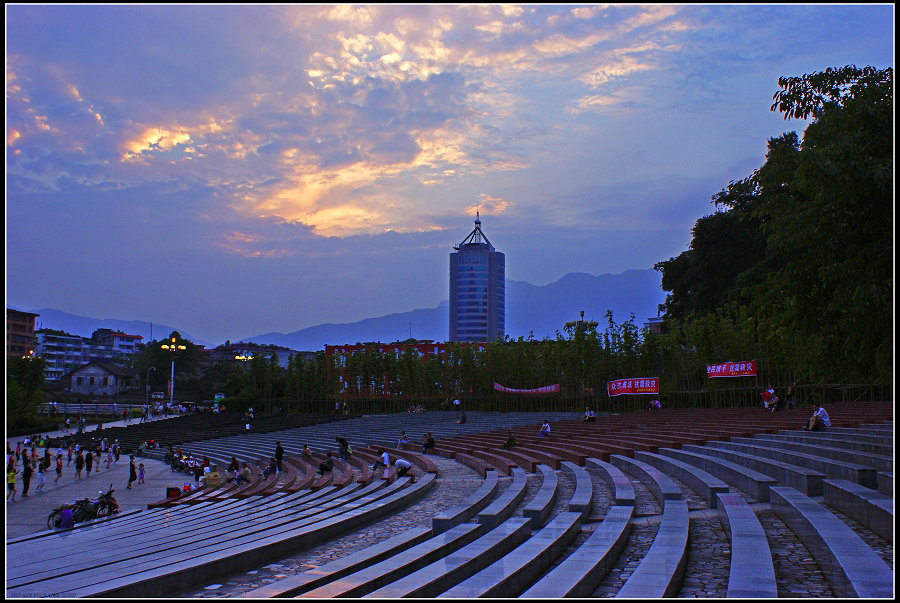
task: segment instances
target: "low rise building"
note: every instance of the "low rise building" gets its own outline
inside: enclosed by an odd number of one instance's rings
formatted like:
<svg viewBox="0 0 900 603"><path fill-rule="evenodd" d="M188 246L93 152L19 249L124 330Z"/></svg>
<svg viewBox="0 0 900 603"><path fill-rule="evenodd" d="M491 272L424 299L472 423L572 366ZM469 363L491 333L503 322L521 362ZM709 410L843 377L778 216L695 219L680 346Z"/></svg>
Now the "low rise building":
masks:
<svg viewBox="0 0 900 603"><path fill-rule="evenodd" d="M72 393L96 396L110 396L124 393L139 386L139 376L132 370L128 370L113 364L92 361L72 370L60 377L60 381L67 390Z"/></svg>

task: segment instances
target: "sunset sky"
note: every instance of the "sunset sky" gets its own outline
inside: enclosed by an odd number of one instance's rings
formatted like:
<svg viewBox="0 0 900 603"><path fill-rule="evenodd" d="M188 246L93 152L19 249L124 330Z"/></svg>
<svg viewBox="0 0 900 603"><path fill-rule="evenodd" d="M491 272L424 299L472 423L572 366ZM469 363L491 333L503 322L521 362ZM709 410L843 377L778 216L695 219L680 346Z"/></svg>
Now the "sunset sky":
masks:
<svg viewBox="0 0 900 603"><path fill-rule="evenodd" d="M572 271L599 274L646 268L686 250L694 220L713 211L710 196L763 164L767 139L807 125L769 110L779 79L848 64L893 67L894 6L868 5L496 5L118 6L6 5L6 290L8 306L24 310L52 307L74 314L176 325L212 345L273 331L286 333L325 322L341 323L436 305L448 297L449 252L470 232L477 207L490 242L506 255L507 278L545 285Z"/></svg>

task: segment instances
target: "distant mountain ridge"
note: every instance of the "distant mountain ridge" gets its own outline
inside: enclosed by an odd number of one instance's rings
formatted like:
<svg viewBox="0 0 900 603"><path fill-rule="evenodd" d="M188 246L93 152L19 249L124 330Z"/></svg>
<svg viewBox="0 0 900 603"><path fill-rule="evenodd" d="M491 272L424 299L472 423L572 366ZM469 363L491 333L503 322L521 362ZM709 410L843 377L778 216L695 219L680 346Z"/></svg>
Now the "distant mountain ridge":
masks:
<svg viewBox="0 0 900 603"><path fill-rule="evenodd" d="M165 325L135 320L105 319L99 319L75 315L51 308L44 308L37 310L27 310L39 315L36 321L36 328L42 328L60 330L76 336L90 337L95 330L102 328L121 331L131 335L142 335L144 344L152 339L160 340L175 331L191 341L204 346L208 343L195 339L185 330Z"/></svg>
<svg viewBox="0 0 900 603"><path fill-rule="evenodd" d="M506 333L513 339L533 334L535 339L555 338L557 330L562 331L565 322L578 319L580 310L585 311L585 319L598 321L603 330L607 310L611 310L616 323L623 323L633 314L639 327L650 317L657 317L658 305L665 301L659 273L652 269L594 276L586 273L571 273L548 285L538 286L522 281L506 280ZM388 343L409 338L445 341L449 333L449 302L445 300L435 308L421 309L343 324L322 324L286 334L268 333L253 337L254 342L279 345L297 350L320 350L327 344L347 344L376 341Z"/></svg>
<svg viewBox="0 0 900 603"><path fill-rule="evenodd" d="M652 269L626 271L619 274L592 275L585 273L571 273L548 285L540 286L521 281L506 280L506 334L513 339L533 334L535 339L554 338L567 321L578 319L580 310L585 311L585 319L598 321L600 330L604 329L606 311L611 309L615 323L623 323L633 314L639 327L650 317L656 317L658 305L665 300L659 273ZM434 308L413 310L341 324L326 323L287 333L274 332L231 340L278 345L294 350L322 350L326 344L336 345L375 341L387 343L410 338L446 341L449 331L449 302L444 300ZM150 340L150 322L86 318L47 308L37 310L39 326L66 331L75 335L88 336L98 328L118 329L130 334L143 335L145 342ZM198 344L211 347L223 342L212 344L193 338L185 330L153 323L153 338L160 339L174 330Z"/></svg>

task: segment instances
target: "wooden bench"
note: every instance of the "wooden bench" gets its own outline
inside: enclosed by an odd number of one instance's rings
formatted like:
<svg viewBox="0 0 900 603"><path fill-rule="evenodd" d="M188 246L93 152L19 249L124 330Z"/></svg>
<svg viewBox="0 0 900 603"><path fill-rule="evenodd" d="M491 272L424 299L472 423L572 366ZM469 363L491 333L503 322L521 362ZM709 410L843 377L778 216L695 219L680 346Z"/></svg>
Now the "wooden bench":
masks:
<svg viewBox="0 0 900 603"><path fill-rule="evenodd" d="M542 526L547 520L554 506L558 492L558 477L554 470L543 464L538 466L543 476L543 481L536 495L523 507L523 516L529 518L532 529L536 529Z"/></svg>
<svg viewBox="0 0 900 603"><path fill-rule="evenodd" d="M451 554L439 559L420 569L366 594L365 598L435 597L470 576L479 571L497 559L503 557L529 538L531 531L525 518L514 517Z"/></svg>
<svg viewBox="0 0 900 603"><path fill-rule="evenodd" d="M626 545L631 530L634 507L632 498L632 504L628 506L617 505L610 507L602 523L594 529L590 536L566 558L521 595L521 598L542 599L550 599L568 597L588 597L598 588Z"/></svg>
<svg viewBox="0 0 900 603"><path fill-rule="evenodd" d="M877 488L876 472L874 468L847 461L842 461L826 458L822 455L802 453L797 451L787 451L779 447L769 446L764 443L750 439L742 439L738 441L715 443L716 447L754 455L800 466L825 475L833 479L845 479L870 488Z"/></svg>
<svg viewBox="0 0 900 603"><path fill-rule="evenodd" d="M842 521L807 496L790 487L771 487L770 492L770 506L779 517L799 538L814 557L836 595L840 597L879 598L893 598L893 571L870 546Z"/></svg>
<svg viewBox="0 0 900 603"><path fill-rule="evenodd" d="M798 441L786 436L764 434L755 438L734 440L738 442L754 442L758 444L763 443L767 446L776 446L783 450L791 450L820 456L841 461L849 462L875 468L876 470L892 472L893 468L893 455L882 455L864 452L833 446L829 442L807 441Z"/></svg>
<svg viewBox="0 0 900 603"><path fill-rule="evenodd" d="M601 478L613 491L615 505L625 505L633 507L635 503L635 494L632 483L626 475L617 467L594 457L586 460L586 467L598 469Z"/></svg>
<svg viewBox="0 0 900 603"><path fill-rule="evenodd" d="M880 492L865 487L846 480L824 480L823 485L824 503L829 506L847 515L889 542L893 543L893 498Z"/></svg>
<svg viewBox="0 0 900 603"><path fill-rule="evenodd" d="M551 442L546 439L542 441L528 442L523 444L521 449L529 454L532 454L537 451L546 455L555 462L547 463L555 469L559 469L563 460L567 460L576 464L583 466L585 458L594 455L596 451L588 448L581 448L576 445L571 445L567 443L563 443Z"/></svg>
<svg viewBox="0 0 900 603"><path fill-rule="evenodd" d="M439 534L476 516L478 512L485 508L490 500L497 492L499 485L499 477L496 471L488 471L485 480L477 490L465 498L460 504L440 512L432 518L432 528L435 535Z"/></svg>
<svg viewBox="0 0 900 603"><path fill-rule="evenodd" d="M482 476L486 478L489 472L498 473L497 468L489 462L480 458L468 454L460 453L456 453L454 456L455 460L463 464L472 468Z"/></svg>
<svg viewBox="0 0 900 603"><path fill-rule="evenodd" d="M232 500L225 503L209 504L202 511L195 507L186 512L149 512L150 518L165 529L154 528L148 524L137 533L133 522L119 522L100 532L93 531L81 539L69 539L65 553L77 555L64 564L48 565L39 562L38 573L32 571L32 582L40 574L43 579L55 578L67 587L86 586L116 577L116 566L123 576L141 569L162 567L182 552L194 552L199 555L201 551L227 549L235 542L240 541L243 533L262 532L268 529L284 531L283 524L308 525L328 516L340 513L344 502L337 498L343 492L337 491L331 496L309 497L298 493L284 497L269 497L244 500ZM84 549L86 559L82 562L78 561L80 549ZM76 572L79 568L96 570L87 574ZM106 545L98 549L98 541ZM359 495L366 494L359 489Z"/></svg>
<svg viewBox="0 0 900 603"><path fill-rule="evenodd" d="M739 493L717 493L719 501L720 517L730 540L731 554L728 585L726 597L751 599L768 598L778 598L778 593L772 556L765 532L756 515Z"/></svg>
<svg viewBox="0 0 900 603"><path fill-rule="evenodd" d="M449 529L438 537L433 537L414 546L405 549L381 561L350 573L328 583L295 595L299 597L310 598L358 597L419 569L463 547L474 540L483 533L483 527L477 524L462 524Z"/></svg>
<svg viewBox="0 0 900 603"><path fill-rule="evenodd" d="M240 598L269 598L292 597L339 579L354 572L389 558L421 543L431 537L431 530L427 528L412 528L394 537L375 544L351 554L298 574L233 596Z"/></svg>
<svg viewBox="0 0 900 603"><path fill-rule="evenodd" d="M645 484L662 507L666 500L676 500L683 499L683 492L669 477L651 465L641 461L613 454L610 458L611 463L623 471L635 477Z"/></svg>
<svg viewBox="0 0 900 603"><path fill-rule="evenodd" d="M289 515L283 525L268 527L254 525L245 535L223 534L224 542L213 546L202 545L193 547L181 553L166 555L161 564L139 564L91 575L91 584L79 587L73 591L86 597L106 592L116 596L149 596L163 596L183 591L191 586L197 586L226 572L226 568L258 567L261 559L280 559L299 547L308 546L362 525L376 517L389 513L406 504L434 484L431 476L412 486L399 485L396 489L384 488L380 499L365 502L363 497L354 509L340 505L327 515L316 513L316 518L300 525Z"/></svg>
<svg viewBox="0 0 900 603"><path fill-rule="evenodd" d="M509 460L529 473L533 473L537 471L537 466L542 462L526 454L519 452L515 447L511 449L496 448L491 450L491 454L509 459Z"/></svg>
<svg viewBox="0 0 900 603"><path fill-rule="evenodd" d="M563 512L552 519L547 525L518 546L490 565L439 595L441 598L514 597L523 591L533 580L534 576L543 574L561 555L574 540L581 528L581 512Z"/></svg>
<svg viewBox="0 0 900 603"><path fill-rule="evenodd" d="M490 463L501 476L509 476L513 468L517 466L516 462L505 456L496 454L492 451L475 450L477 451L473 451L472 456Z"/></svg>
<svg viewBox="0 0 900 603"><path fill-rule="evenodd" d="M533 458L550 467L556 470L560 468L561 458L555 454L549 453L542 449L534 448L526 444L516 446L516 452L521 453Z"/></svg>
<svg viewBox="0 0 900 603"><path fill-rule="evenodd" d="M718 493L728 492L730 488L725 482L704 470L673 458L636 450L635 459L649 464L669 475L678 479L694 491L707 503L710 508L716 508Z"/></svg>
<svg viewBox="0 0 900 603"><path fill-rule="evenodd" d="M779 484L777 480L767 475L722 458L710 456L689 451L661 448L659 454L685 462L702 469L729 484L746 493L759 502L769 502L768 487Z"/></svg>
<svg viewBox="0 0 900 603"><path fill-rule="evenodd" d="M690 445L682 447L685 451L698 453L728 460L768 475L774 478L781 484L791 486L811 496L818 496L822 494L822 480L826 477L822 473L792 464L772 459L717 447L712 442L706 446L701 447Z"/></svg>
<svg viewBox="0 0 900 603"><path fill-rule="evenodd" d="M526 493L527 483L527 475L523 469L517 467L512 469L513 480L506 490L477 515L477 521L489 530L495 527L507 519L523 499Z"/></svg>

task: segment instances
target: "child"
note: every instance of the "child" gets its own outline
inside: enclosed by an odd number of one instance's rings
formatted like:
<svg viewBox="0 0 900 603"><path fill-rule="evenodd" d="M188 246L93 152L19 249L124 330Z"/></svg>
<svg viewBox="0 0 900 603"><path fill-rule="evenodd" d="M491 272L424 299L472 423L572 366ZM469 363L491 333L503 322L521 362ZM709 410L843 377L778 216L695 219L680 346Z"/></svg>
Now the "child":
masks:
<svg viewBox="0 0 900 603"><path fill-rule="evenodd" d="M138 483L140 484L144 484L145 472L144 464L140 462L138 472Z"/></svg>
<svg viewBox="0 0 900 603"><path fill-rule="evenodd" d="M42 458L38 463L38 479L35 490L36 493L41 492L45 481L45 477L44 473L47 468L47 466Z"/></svg>
<svg viewBox="0 0 900 603"><path fill-rule="evenodd" d="M8 478L8 490L7 501L9 501L11 496L14 503L15 502L16 488L16 480L15 478L18 471L15 467L15 463L10 463L7 468Z"/></svg>

